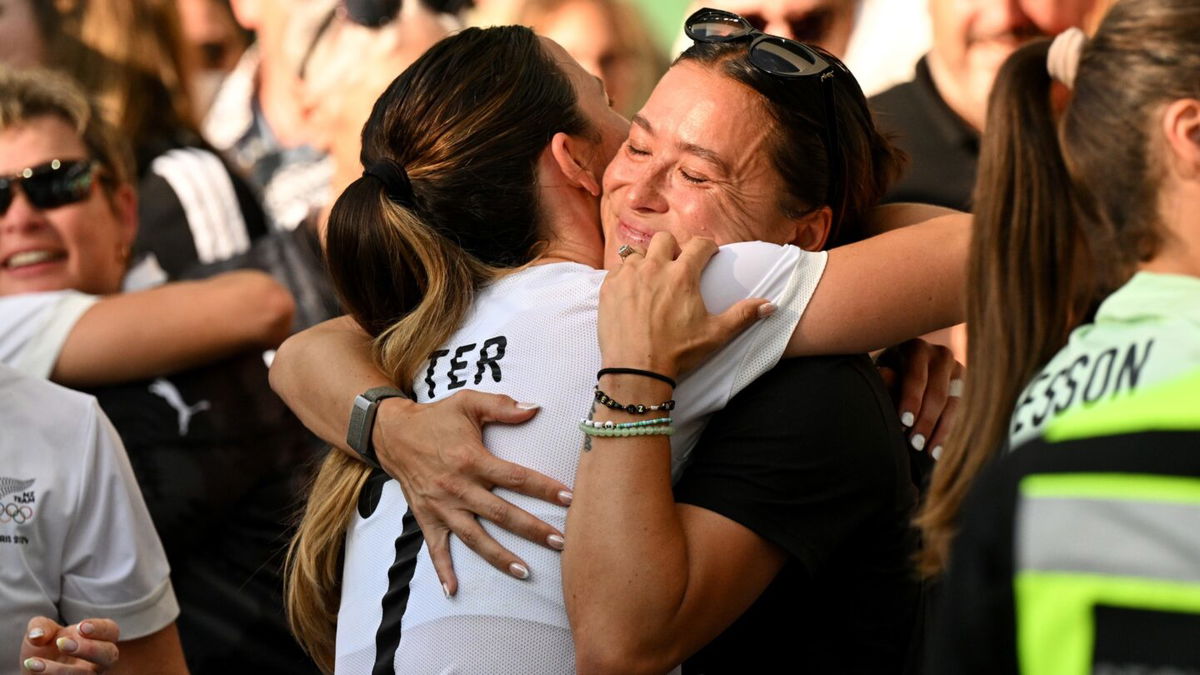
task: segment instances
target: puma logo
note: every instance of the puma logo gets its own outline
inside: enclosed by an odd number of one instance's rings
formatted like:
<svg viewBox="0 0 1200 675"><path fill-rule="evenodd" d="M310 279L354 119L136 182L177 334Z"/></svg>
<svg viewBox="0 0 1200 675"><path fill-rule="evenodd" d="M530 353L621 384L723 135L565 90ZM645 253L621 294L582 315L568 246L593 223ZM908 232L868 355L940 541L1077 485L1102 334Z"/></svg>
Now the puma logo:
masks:
<svg viewBox="0 0 1200 675"><path fill-rule="evenodd" d="M210 403L206 400L202 400L191 406L187 405L177 387L165 378L157 378L149 387L150 392L162 398L178 413L179 436L186 436L189 428L191 419L196 413L210 409Z"/></svg>

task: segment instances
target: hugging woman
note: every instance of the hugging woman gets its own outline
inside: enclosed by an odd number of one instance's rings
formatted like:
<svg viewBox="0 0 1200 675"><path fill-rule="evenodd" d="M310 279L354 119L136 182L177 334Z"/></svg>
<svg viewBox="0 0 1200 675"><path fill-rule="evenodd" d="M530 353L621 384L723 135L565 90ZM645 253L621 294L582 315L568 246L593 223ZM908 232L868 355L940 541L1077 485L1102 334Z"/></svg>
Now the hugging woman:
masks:
<svg viewBox="0 0 1200 675"><path fill-rule="evenodd" d="M639 270L666 269L639 288L654 294L666 278L692 290L622 326L617 338L627 347L686 316L694 330L661 352L662 363L614 365L655 371L669 380L694 367L679 383L669 421L641 425L672 445L657 452L655 499L670 501L671 473L688 472L688 456L707 418L783 357L879 348L957 320L966 232L954 219L900 230L822 254L831 231L858 224L886 185L888 150L874 129L856 82L832 57L793 42L770 42L784 62L757 61L749 39L699 44L669 72L631 129L608 106L604 90L557 46L519 27L463 31L432 48L384 92L364 130L364 175L342 194L331 215L326 249L335 283L354 320L372 339L382 374L368 375L342 348L343 327L283 346L272 381L308 424L339 444L346 420L313 404L328 393L341 404L342 393L393 380L420 402L443 401L459 387L506 393L544 406L533 421L521 427L488 428L486 442L495 455L569 483L578 465L581 429L601 361L595 336L603 263L620 267L622 245ZM437 528L420 529L399 482L342 452L331 452L323 466L292 552L290 611L299 636L322 664L360 672L376 666L401 672L563 672L594 665L600 649L578 641L611 637L623 648L631 629L657 641L668 632L677 642L646 645L658 662L632 650L617 668L667 671L730 624L798 552L786 543L763 539L725 515L692 519L680 536L697 539L697 554L756 565L735 584L736 569L702 578L738 591L693 614L698 624L610 624L604 631L569 631L581 596L564 606L557 554L486 525L487 533L522 558L479 557ZM879 619L875 658L894 664L903 659L914 589L899 582L895 606L908 608ZM887 498L900 501L909 476L898 429L879 423ZM565 509L503 489L496 496L551 524L560 548ZM906 529L900 524L877 542L892 560L904 560ZM709 357L709 353L757 316L762 303L749 298L767 298L775 311ZM618 401L631 375L606 375L600 387ZM878 389L859 389L879 420ZM778 77L786 66L812 77ZM633 556L652 568L661 555ZM738 16L724 15L720 22L738 28ZM453 556L458 578L442 571ZM696 587L690 598L717 591ZM631 306L645 306L634 289Z"/></svg>

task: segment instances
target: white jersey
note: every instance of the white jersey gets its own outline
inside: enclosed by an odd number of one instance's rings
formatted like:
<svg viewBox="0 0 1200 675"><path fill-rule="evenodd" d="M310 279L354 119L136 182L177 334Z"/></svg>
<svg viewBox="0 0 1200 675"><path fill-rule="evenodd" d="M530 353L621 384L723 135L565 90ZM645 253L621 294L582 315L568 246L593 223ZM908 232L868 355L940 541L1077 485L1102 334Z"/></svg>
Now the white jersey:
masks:
<svg viewBox="0 0 1200 675"><path fill-rule="evenodd" d="M376 478L368 483L347 537L336 651L338 673L369 673L378 661L398 673L561 673L574 671L573 646L562 596L559 554L483 522L488 534L528 563L532 577L520 581L496 570L453 537L450 545L460 589L454 598L446 599L397 481ZM534 266L503 278L482 291L460 330L432 356L412 384L421 402L437 401L464 388L503 394L542 405L536 417L523 425L489 425L483 440L493 454L571 484L584 438L577 425L588 414L600 359L597 332L598 292L605 273L572 262ZM705 269L701 289L709 310L716 313L747 297L767 297L780 308L774 315L750 328L681 381L675 393L674 435L671 439L673 474L677 477L711 413L723 408L734 394L778 362L822 275L827 256L792 247L754 242L724 246ZM497 495L561 530L565 527L566 508L498 488Z"/></svg>
<svg viewBox="0 0 1200 675"><path fill-rule="evenodd" d="M16 668L23 632L29 619L40 614L70 624L89 617L109 617L119 622L123 641L151 635L172 623L179 611L169 578L169 568L121 442L94 398L0 366L0 514L0 673Z"/></svg>
<svg viewBox="0 0 1200 675"><path fill-rule="evenodd" d="M0 362L35 377L48 378L75 323L99 298L72 290L22 294L0 297Z"/></svg>

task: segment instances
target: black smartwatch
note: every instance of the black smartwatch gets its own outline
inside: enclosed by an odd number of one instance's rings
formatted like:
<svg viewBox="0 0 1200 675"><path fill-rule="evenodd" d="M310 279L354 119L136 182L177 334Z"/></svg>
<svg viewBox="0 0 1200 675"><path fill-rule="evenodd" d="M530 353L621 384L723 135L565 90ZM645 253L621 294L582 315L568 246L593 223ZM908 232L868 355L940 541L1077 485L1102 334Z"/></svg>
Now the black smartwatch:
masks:
<svg viewBox="0 0 1200 675"><path fill-rule="evenodd" d="M381 386L369 389L356 397L352 408L347 436L347 444L364 458L367 463L377 468L381 468L375 451L371 442L372 429L379 402L385 399L395 397L408 398L404 392L395 387L389 386Z"/></svg>

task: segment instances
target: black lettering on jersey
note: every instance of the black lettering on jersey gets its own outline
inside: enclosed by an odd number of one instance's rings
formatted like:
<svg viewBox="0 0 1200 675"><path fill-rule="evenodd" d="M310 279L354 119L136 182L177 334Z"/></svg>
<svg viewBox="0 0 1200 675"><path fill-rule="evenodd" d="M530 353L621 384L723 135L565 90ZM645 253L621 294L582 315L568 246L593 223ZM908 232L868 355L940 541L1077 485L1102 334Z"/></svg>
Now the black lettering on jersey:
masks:
<svg viewBox="0 0 1200 675"><path fill-rule="evenodd" d="M1093 403L1099 400L1107 392L1114 362L1117 356L1117 348L1110 348L1099 355L1084 390L1083 399L1085 403ZM1106 363L1102 380L1097 380L1097 376L1100 372L1102 362ZM1098 389L1094 390L1092 385L1096 382L1100 383Z"/></svg>
<svg viewBox="0 0 1200 675"><path fill-rule="evenodd" d="M1113 347L1094 355L1082 354L1064 368L1055 372L1042 372L1037 375L1016 407L1013 419L1012 434L1020 433L1027 425L1040 426L1048 419L1072 407L1081 396L1083 404L1092 404L1106 397L1137 389L1154 343L1152 339L1142 343L1132 343L1123 348Z"/></svg>
<svg viewBox="0 0 1200 675"><path fill-rule="evenodd" d="M466 384L466 380L460 380L456 373L465 368L468 364L460 358L467 352L474 350L476 345L475 342L458 347L455 351L454 355L450 362L450 369L448 372L449 383L447 389L454 389L461 388Z"/></svg>
<svg viewBox="0 0 1200 675"><path fill-rule="evenodd" d="M483 381L485 365L490 367L493 382L499 383L502 379L502 375L499 362L505 355L507 340L505 336L498 336L486 340L480 350L477 371L473 381L477 385ZM489 354L489 348L494 348L493 352Z"/></svg>
<svg viewBox="0 0 1200 675"><path fill-rule="evenodd" d="M431 355L429 365L424 380L428 387L428 397L433 398L435 394L435 383L433 379L434 370L438 359L449 354L448 350L437 350Z"/></svg>
<svg viewBox="0 0 1200 675"><path fill-rule="evenodd" d="M1137 344L1131 345L1126 354L1117 378L1116 390L1122 390L1122 383L1126 381L1125 389L1133 389L1137 387L1142 371L1147 361L1154 343L1153 338L1146 343L1140 361L1137 356Z"/></svg>

